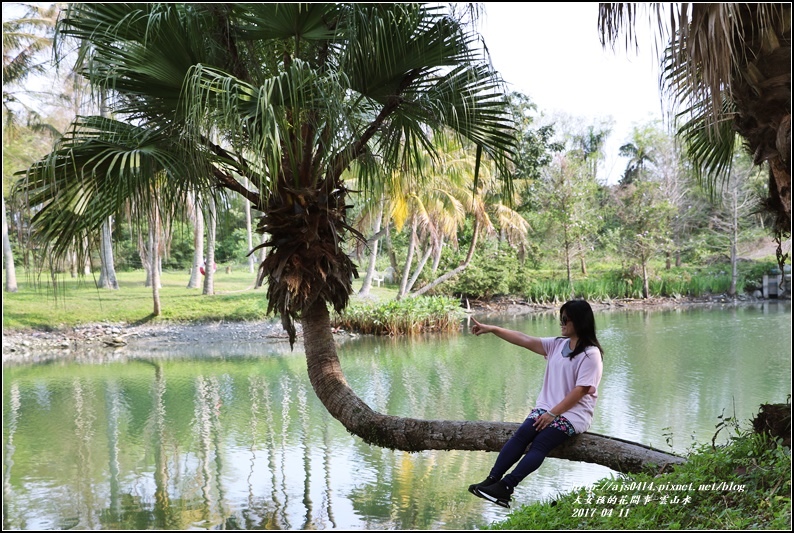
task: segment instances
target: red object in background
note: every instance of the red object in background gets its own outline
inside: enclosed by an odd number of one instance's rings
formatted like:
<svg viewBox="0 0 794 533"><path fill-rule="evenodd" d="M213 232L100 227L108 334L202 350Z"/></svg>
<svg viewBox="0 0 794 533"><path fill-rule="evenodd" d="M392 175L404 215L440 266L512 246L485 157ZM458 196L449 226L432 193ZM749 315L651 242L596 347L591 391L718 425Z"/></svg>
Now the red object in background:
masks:
<svg viewBox="0 0 794 533"><path fill-rule="evenodd" d="M200 268L200 273L203 275L205 275L205 270L204 265L201 265ZM214 262L213 265L213 272L217 271L217 266Z"/></svg>

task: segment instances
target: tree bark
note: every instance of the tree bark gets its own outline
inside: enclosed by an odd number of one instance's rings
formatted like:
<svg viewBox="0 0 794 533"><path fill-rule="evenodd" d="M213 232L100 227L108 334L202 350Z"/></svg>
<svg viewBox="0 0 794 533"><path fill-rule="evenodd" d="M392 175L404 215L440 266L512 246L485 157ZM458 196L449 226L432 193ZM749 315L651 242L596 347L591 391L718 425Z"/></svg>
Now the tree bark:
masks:
<svg viewBox="0 0 794 533"><path fill-rule="evenodd" d="M207 235L206 258L204 264L204 272L205 270L203 290L202 294L207 295L214 295L215 250L216 242L217 212L214 198L209 199L209 215L207 218Z"/></svg>
<svg viewBox="0 0 794 533"><path fill-rule="evenodd" d="M318 300L303 313L302 320L308 376L315 392L330 414L350 432L372 445L411 452L427 450L473 450L498 452L521 424L509 422L425 420L386 415L373 411L347 384L337 355L335 342L332 334L328 309L323 301ZM622 473L636 473L648 470L658 471L685 462L685 458L644 445L588 432L576 436L550 453L549 457L587 462L601 465Z"/></svg>
<svg viewBox="0 0 794 533"><path fill-rule="evenodd" d="M405 296L407 292L408 280L418 238L417 235L417 221L412 216L412 228L407 253L397 297L398 300Z"/></svg>
<svg viewBox="0 0 794 533"><path fill-rule="evenodd" d="M421 288L411 295L416 296L422 295L440 284L450 279L467 268L473 257L478 239L479 229L479 222L475 219L471 243L465 259L459 266L452 270L447 272Z"/></svg>
<svg viewBox="0 0 794 533"><path fill-rule="evenodd" d="M98 282L99 288L105 288L111 290L118 290L119 288L115 270L112 243L112 217L108 217L102 225L100 235L100 276Z"/></svg>
<svg viewBox="0 0 794 533"><path fill-rule="evenodd" d="M112 217L108 217L103 223L100 230L100 243L99 247L100 257L100 275L98 283L99 288L105 288L111 290L118 290L118 284L115 270L112 243ZM100 115L104 117L109 117L107 109L107 92L103 89L100 94Z"/></svg>
<svg viewBox="0 0 794 533"><path fill-rule="evenodd" d="M84 275L90 275L92 267L90 254L89 251L88 239L87 237L83 239L84 245L83 251L84 249L83 264L83 271Z"/></svg>
<svg viewBox="0 0 794 533"><path fill-rule="evenodd" d="M151 236L150 272L152 288L153 302L153 316L160 316L161 312L161 307L159 291L160 285L160 268L159 264L160 230L161 225L159 211L157 206L155 206L152 213L150 234Z"/></svg>
<svg viewBox="0 0 794 533"><path fill-rule="evenodd" d="M406 292L410 292L416 282L429 258L433 251L432 243L427 244L428 247L420 259L418 264L408 283L406 288Z"/></svg>
<svg viewBox="0 0 794 533"><path fill-rule="evenodd" d="M194 289L199 287L201 277L200 268L204 259L204 218L198 202L193 202L194 208L194 247L193 262L190 277L187 288Z"/></svg>
<svg viewBox="0 0 794 533"><path fill-rule="evenodd" d="M2 224L2 238L4 265L6 273L5 291L13 293L18 291L18 288L15 271L14 259L9 237L7 219L6 206L4 196L2 200L3 215Z"/></svg>
<svg viewBox="0 0 794 533"><path fill-rule="evenodd" d="M731 235L730 239L731 245L730 255L731 269L731 283L728 292L729 296L736 297L736 292L738 273L738 255L737 251L739 226L738 205L738 193L736 184L734 184L731 194L732 209L731 218Z"/></svg>
<svg viewBox="0 0 794 533"><path fill-rule="evenodd" d="M247 242L249 253L253 248L253 234L252 225L251 202L244 198L245 209ZM253 254L248 255L249 274L255 272L255 259Z"/></svg>
<svg viewBox="0 0 794 533"><path fill-rule="evenodd" d="M370 290L375 270L379 244L379 239L376 238L372 243L368 265L366 273L362 282L362 286L358 294L362 296L368 295ZM381 198L379 202L376 218L374 222L373 232L376 236L381 230L384 209L385 199Z"/></svg>
<svg viewBox="0 0 794 533"><path fill-rule="evenodd" d="M151 287L152 280L151 273L151 229L149 228L147 232L147 239L144 244L142 235L138 235L138 251L142 266L145 273L145 282L144 287Z"/></svg>
<svg viewBox="0 0 794 533"><path fill-rule="evenodd" d="M77 273L77 261L78 263L76 251L73 248L69 253L69 262L70 278L77 278L78 274Z"/></svg>
<svg viewBox="0 0 794 533"><path fill-rule="evenodd" d="M643 291L643 298L648 300L649 296L649 284L647 264L647 260L644 256L641 261L642 265L642 269Z"/></svg>

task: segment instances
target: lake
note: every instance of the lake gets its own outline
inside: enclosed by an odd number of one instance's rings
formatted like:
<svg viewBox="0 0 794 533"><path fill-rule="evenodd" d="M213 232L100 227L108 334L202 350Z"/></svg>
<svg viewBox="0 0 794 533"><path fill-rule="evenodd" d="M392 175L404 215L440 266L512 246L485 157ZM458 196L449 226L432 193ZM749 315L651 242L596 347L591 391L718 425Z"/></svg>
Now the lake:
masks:
<svg viewBox="0 0 794 533"><path fill-rule="evenodd" d="M3 365L3 529L30 530L77 529L478 529L503 518L510 512L471 495L466 487L485 478L495 458L495 453L462 451L399 452L367 445L331 418L316 398L307 377L305 357L298 345L293 353L272 346L237 343L128 354L123 349L102 364L65 360L32 365ZM598 336L605 349L604 372L592 431L680 453L711 441L723 416L749 422L762 403L784 403L791 393L791 302L765 302L721 308L691 308L597 312ZM465 330L458 335L416 338L346 338L339 346L340 360L350 386L376 411L422 419L522 421L534 403L543 378L544 358L488 335L477 337ZM549 459L514 492L514 505L553 499L557 493L592 484L615 473L603 466ZM475 317L538 336L553 336L559 333L556 313L532 315Z"/></svg>

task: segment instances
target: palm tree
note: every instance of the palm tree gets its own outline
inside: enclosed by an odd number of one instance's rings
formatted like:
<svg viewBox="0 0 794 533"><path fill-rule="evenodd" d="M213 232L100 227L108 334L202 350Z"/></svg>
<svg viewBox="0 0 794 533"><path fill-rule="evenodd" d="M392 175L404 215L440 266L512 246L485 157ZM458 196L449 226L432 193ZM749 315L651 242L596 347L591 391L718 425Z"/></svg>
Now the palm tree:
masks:
<svg viewBox="0 0 794 533"><path fill-rule="evenodd" d="M2 72L3 86L2 94L3 116L3 137L5 142L18 126L17 105L26 106L13 89L21 89L24 81L30 76L44 71L45 67L42 52L50 48L52 44L52 32L57 11L53 5L47 7L34 4L9 3L9 9L19 8L19 15L3 21L3 68ZM8 231L8 221L5 198L6 188L4 175L2 226L3 258L6 275L5 292L14 292L18 290L13 252ZM31 109L25 109L26 113L31 113Z"/></svg>
<svg viewBox="0 0 794 533"><path fill-rule="evenodd" d="M19 9L19 16L3 21L3 97L4 117L7 125L13 118L12 104L26 105L12 89L21 88L22 83L31 75L44 72L48 66L49 58L44 53L52 47L52 34L58 12L57 4L44 5L35 3L8 3L9 9Z"/></svg>
<svg viewBox="0 0 794 533"><path fill-rule="evenodd" d="M349 430L371 444L402 449L500 449L516 423L426 421L379 414L371 409L348 387L341 369L330 324L329 305L339 312L347 305L356 268L342 247L347 238L361 236L349 226L343 173L356 162L363 191L387 171L402 170L421 183L417 162L433 151L432 133L448 130L477 146L478 154L490 159L509 185L509 161L515 147L515 134L500 78L483 55L467 17L477 12L436 5L343 3L165 4L94 3L70 5L60 23L58 33L89 44L82 72L97 87L114 91L114 117L125 117L127 122L81 118L72 136L46 159L32 167L22 189L38 210L32 222L41 237L53 244L53 253L62 253L73 237L94 228L130 198L163 211L163 218L186 203L187 192L199 191L206 197L221 189L242 195L263 213L257 231L267 233L270 252L260 266L259 278L268 280L268 310L279 314L292 344L296 338L295 320L301 320L309 377L316 394L331 414Z"/></svg>
<svg viewBox="0 0 794 533"><path fill-rule="evenodd" d="M769 163L769 176L767 208L776 215L776 232L779 243L784 235L791 235L791 3L705 3L655 4L601 3L598 24L604 43L614 43L625 33L627 46L636 42L635 26L639 15L638 5L647 6L657 16L650 19L661 40L669 39L664 54L664 65L660 85L682 111L677 116L686 122L677 130L706 183L712 187L729 176L734 146L734 132L741 136L748 152L756 165Z"/></svg>
<svg viewBox="0 0 794 533"><path fill-rule="evenodd" d="M641 179L648 164L654 164L654 159L651 149L642 142L635 143L631 142L623 145L619 148L619 154L620 156L629 158L624 174L619 182L621 186L631 185L634 181Z"/></svg>

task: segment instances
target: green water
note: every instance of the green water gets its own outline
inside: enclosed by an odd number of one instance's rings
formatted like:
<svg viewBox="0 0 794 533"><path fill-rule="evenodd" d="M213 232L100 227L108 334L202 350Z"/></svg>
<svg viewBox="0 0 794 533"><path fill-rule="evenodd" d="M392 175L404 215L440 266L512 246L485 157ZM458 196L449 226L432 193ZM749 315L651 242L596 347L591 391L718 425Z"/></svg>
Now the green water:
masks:
<svg viewBox="0 0 794 533"><path fill-rule="evenodd" d="M151 359L119 351L118 362L96 364L67 361L3 368L3 529L477 529L505 516L509 512L470 495L465 486L486 476L496 454L481 452L436 451L411 454L368 446L352 436L323 409L307 380L304 353L248 346L230 345L157 352ZM763 402L784 402L791 392L791 308L788 302L726 308L598 313L599 338L605 349L604 372L592 431L683 453L695 443L711 442L720 415L749 419ZM476 337L465 332L444 338L410 339L358 338L344 341L338 349L348 383L374 409L389 414L436 419L521 421L534 403L542 380L543 358L489 336ZM559 492L594 483L612 472L596 465L549 459L515 491L516 504L548 500ZM555 314L514 317L486 317L487 321L543 337L559 333Z"/></svg>

